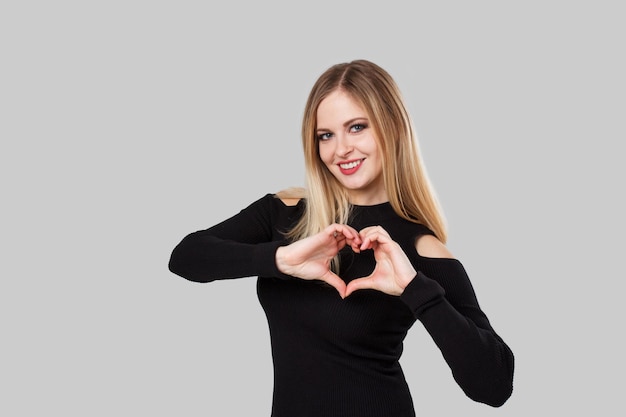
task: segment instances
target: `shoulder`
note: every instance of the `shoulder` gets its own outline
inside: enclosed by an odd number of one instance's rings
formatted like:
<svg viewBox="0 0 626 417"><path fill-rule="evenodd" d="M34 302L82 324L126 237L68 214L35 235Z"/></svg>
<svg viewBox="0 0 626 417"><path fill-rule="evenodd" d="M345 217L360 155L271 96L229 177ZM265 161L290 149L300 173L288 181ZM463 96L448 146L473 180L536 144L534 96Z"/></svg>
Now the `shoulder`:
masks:
<svg viewBox="0 0 626 417"><path fill-rule="evenodd" d="M302 211L302 204L297 204L294 206L287 205L273 193L268 193L254 201L240 211L237 215L241 223L241 227L249 227L245 225L253 224L257 227L265 228L266 231L285 230L289 228L296 219L300 218Z"/></svg>
<svg viewBox="0 0 626 417"><path fill-rule="evenodd" d="M420 236L416 239L415 246L417 252L421 257L438 258L454 258L454 257L447 247L436 237L430 234L425 234Z"/></svg>
<svg viewBox="0 0 626 417"><path fill-rule="evenodd" d="M283 204L288 207L295 206L299 203L301 199L297 198L282 198L278 197Z"/></svg>
<svg viewBox="0 0 626 417"><path fill-rule="evenodd" d="M298 200L280 198L277 194L271 193L267 193L255 200L245 207L242 211L251 215L269 216L273 217L292 210L298 204Z"/></svg>
<svg viewBox="0 0 626 417"><path fill-rule="evenodd" d="M292 187L280 191L274 194L274 197L281 201L284 205L290 207L295 206L305 197L306 193L303 188L296 187Z"/></svg>

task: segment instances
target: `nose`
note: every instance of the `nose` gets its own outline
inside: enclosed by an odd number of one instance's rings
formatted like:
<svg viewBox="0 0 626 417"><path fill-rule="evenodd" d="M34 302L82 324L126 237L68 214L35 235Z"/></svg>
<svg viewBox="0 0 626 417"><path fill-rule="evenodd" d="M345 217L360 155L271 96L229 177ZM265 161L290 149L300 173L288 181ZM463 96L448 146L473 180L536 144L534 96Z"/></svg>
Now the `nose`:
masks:
<svg viewBox="0 0 626 417"><path fill-rule="evenodd" d="M348 157L350 153L354 150L354 146L346 136L347 135L339 135L337 138L337 145L336 152L337 156L344 159Z"/></svg>

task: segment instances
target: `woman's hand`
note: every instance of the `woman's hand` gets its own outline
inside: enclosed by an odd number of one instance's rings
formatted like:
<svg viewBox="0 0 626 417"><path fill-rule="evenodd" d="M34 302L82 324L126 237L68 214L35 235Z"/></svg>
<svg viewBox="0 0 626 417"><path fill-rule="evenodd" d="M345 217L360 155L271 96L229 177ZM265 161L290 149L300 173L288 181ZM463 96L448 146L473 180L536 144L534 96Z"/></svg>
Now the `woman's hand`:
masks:
<svg viewBox="0 0 626 417"><path fill-rule="evenodd" d="M417 273L402 249L396 242L392 240L388 233L380 226L373 226L365 228L359 232L362 241L358 248L359 251L370 249L374 250L374 256L376 261L376 265L374 271L369 276L356 279L350 282L347 286L345 296L347 297L356 290L365 289L374 289L392 295L398 295L402 294L406 286L410 283Z"/></svg>
<svg viewBox="0 0 626 417"><path fill-rule="evenodd" d="M354 228L346 225L332 224L317 234L278 248L276 252L276 266L282 273L307 280L321 280L336 288L342 298L346 297L346 285L343 280L330 270L330 261L341 249L347 245L351 246L353 250L358 252L362 242L360 235Z"/></svg>

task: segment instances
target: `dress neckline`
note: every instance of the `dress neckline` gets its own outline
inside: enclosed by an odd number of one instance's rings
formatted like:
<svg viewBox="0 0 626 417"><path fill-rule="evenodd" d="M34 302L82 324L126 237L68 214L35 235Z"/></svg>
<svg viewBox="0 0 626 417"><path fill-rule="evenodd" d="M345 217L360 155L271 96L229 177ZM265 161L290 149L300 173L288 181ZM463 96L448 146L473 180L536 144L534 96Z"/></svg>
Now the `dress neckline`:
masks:
<svg viewBox="0 0 626 417"><path fill-rule="evenodd" d="M397 215L392 207L390 202L384 202L380 203L371 205L351 205L352 216L357 217L364 216L376 218L385 218Z"/></svg>

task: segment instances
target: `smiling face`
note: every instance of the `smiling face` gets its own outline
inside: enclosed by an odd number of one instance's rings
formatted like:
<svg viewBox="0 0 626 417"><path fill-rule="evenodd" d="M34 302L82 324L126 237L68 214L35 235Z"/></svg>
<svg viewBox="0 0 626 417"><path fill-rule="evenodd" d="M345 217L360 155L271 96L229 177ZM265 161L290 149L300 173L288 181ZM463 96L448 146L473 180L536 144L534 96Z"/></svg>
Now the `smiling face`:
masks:
<svg viewBox="0 0 626 417"><path fill-rule="evenodd" d="M371 126L366 112L358 103L342 90L335 90L322 101L317 110L317 124L316 133L320 158L327 168L348 191L350 202L357 205L372 205L388 201L382 174L382 158L377 143L375 133Z"/></svg>

